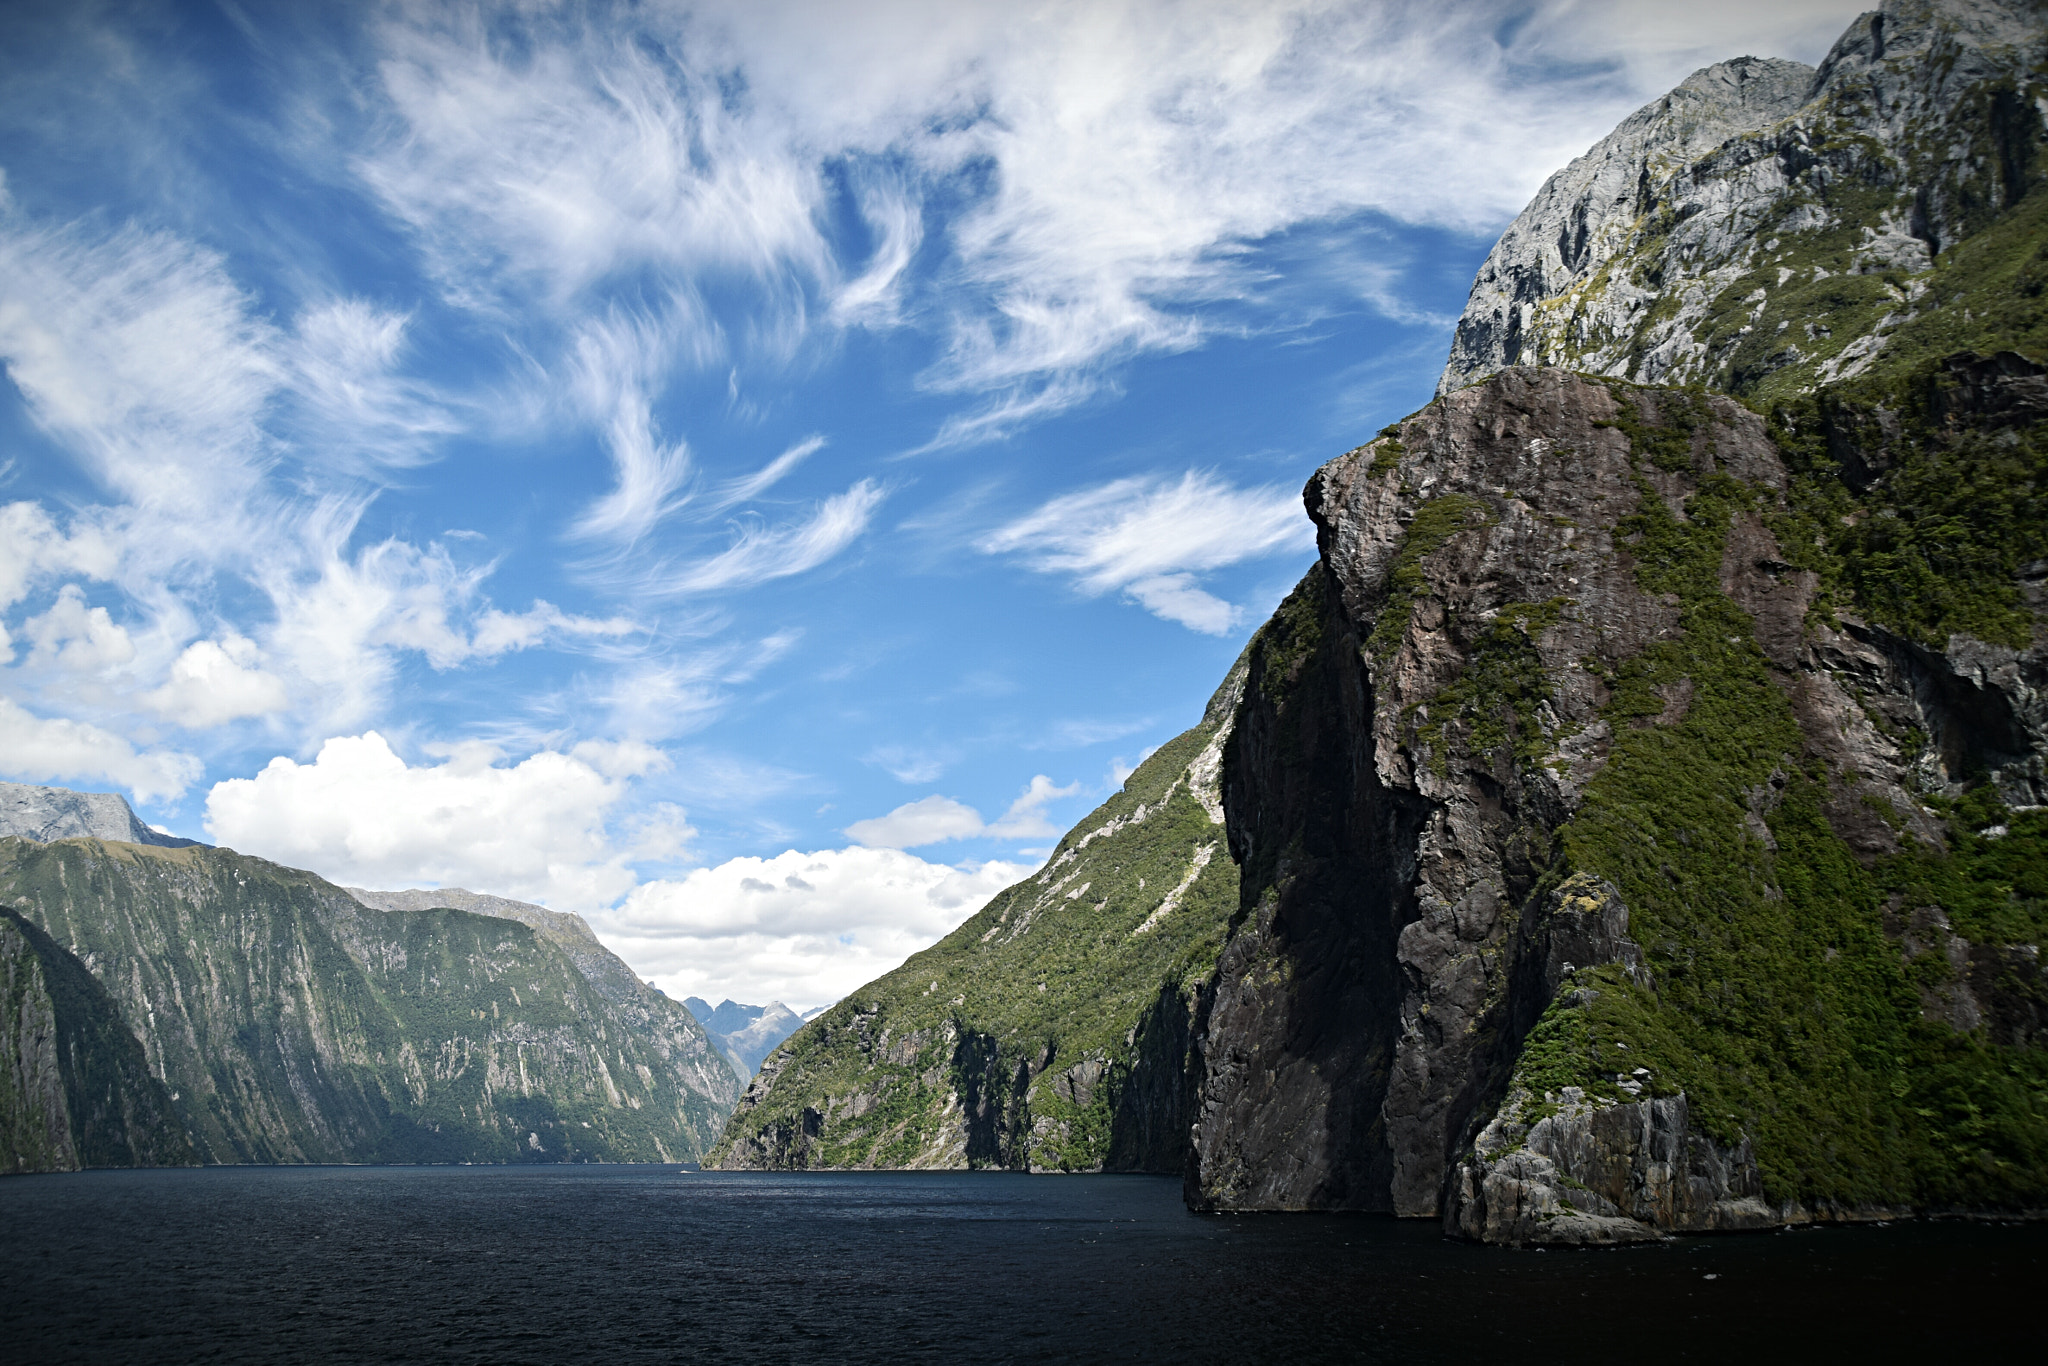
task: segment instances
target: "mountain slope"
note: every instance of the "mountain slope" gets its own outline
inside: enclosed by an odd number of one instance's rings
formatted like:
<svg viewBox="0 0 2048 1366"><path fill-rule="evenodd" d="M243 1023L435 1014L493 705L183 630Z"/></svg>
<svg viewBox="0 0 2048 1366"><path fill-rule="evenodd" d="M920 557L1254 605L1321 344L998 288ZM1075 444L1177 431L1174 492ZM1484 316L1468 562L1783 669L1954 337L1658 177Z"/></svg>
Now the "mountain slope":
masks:
<svg viewBox="0 0 2048 1366"><path fill-rule="evenodd" d="M0 839L0 896L85 964L120 1005L202 1159L211 1162L682 1160L695 1157L715 1133L739 1086L688 1014L675 1006L664 1036L617 1007L550 941L519 922L449 909L374 911L315 876L219 848L170 849L89 839L47 842Z"/></svg>
<svg viewBox="0 0 2048 1366"><path fill-rule="evenodd" d="M1452 1234L1507 1243L1594 1243L1916 1211L2010 1211L2048 1202L2048 370L2041 365L2042 6L2003 0L1898 1L1859 19L1817 72L1750 59L1709 68L1554 180L1489 261L1437 401L1318 471L1305 492L1322 557L1255 639L1207 718L1066 839L1054 861L930 951L837 1006L770 1056L720 1141L725 1166L984 1166L1181 1170L1197 1209L1362 1209L1441 1219ZM1212 897L1168 918L1191 937L1172 965L1126 958L1149 922L1161 865ZM1220 816L1234 868L1211 856Z"/></svg>
<svg viewBox="0 0 2048 1366"><path fill-rule="evenodd" d="M2048 274L2038 160L2048 108L2048 11L2036 0L1893 0L1854 22L1796 98L1797 64L1746 59L1703 70L1551 179L1501 239L1477 277L1438 390L1442 394L1511 365L1550 364L1645 383L1702 383L1769 401L1864 373L1880 355L1907 365L1966 348L2038 350L2048 337L2039 284Z"/></svg>
<svg viewBox="0 0 2048 1366"><path fill-rule="evenodd" d="M1192 1099L1187 1068L1189 1022L1236 903L1236 869L1224 854L1216 768L1243 677L1240 669L1213 698L1201 723L1148 757L1120 791L1062 840L1043 870L1004 892L937 945L825 1011L777 1048L762 1065L707 1163L728 1169L850 1167L1180 1171Z"/></svg>

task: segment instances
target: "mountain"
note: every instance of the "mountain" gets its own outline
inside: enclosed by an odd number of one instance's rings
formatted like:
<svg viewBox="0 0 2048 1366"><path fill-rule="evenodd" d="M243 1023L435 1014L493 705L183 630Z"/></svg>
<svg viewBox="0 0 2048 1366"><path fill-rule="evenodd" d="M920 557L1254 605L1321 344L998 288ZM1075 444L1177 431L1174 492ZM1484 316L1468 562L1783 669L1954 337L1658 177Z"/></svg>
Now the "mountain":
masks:
<svg viewBox="0 0 2048 1366"><path fill-rule="evenodd" d="M1855 21L1817 69L1744 57L1697 73L1550 179L1485 260L1460 319L1440 395L1511 365L1554 365L1648 384L1702 383L1767 401L1864 374L1880 357L1911 364L1969 348L2043 351L2048 335L2038 298L2048 273L2048 210L2034 190L2048 21L2035 0L1895 0Z"/></svg>
<svg viewBox="0 0 2048 1366"><path fill-rule="evenodd" d="M87 837L174 848L190 847L200 843L161 833L142 823L121 795L110 793L82 793L59 788L0 782L0 837L16 836L43 842L60 838Z"/></svg>
<svg viewBox="0 0 2048 1366"><path fill-rule="evenodd" d="M448 907L376 910L314 875L205 845L174 848L88 838L0 839L0 901L81 965L99 985L141 1051L198 1158L206 1162L690 1161L709 1143L741 1087L689 1012L641 984L573 918L493 899L494 916Z"/></svg>
<svg viewBox="0 0 2048 1366"><path fill-rule="evenodd" d="M0 1016L6 1030L0 1073L0 1172L61 1171L90 1167L186 1165L197 1161L164 1087L150 1072L142 1048L122 1020L118 1007L80 961L15 912L0 906Z"/></svg>
<svg viewBox="0 0 2048 1366"><path fill-rule="evenodd" d="M885 1167L1180 1171L1189 1119L1188 1037L1201 985L1210 974L1237 901L1237 870L1224 852L1218 764L1243 675L1239 671L1213 698L1201 723L1149 757L1114 796L1064 838L1040 872L1001 893L945 939L807 1023L765 1059L706 1164L727 1168Z"/></svg>
<svg viewBox="0 0 2048 1366"><path fill-rule="evenodd" d="M1252 642L1208 716L1063 841L1055 860L930 951L802 1028L766 1061L713 1154L725 1166L980 1166L1180 1170L1191 1207L1212 1210L1352 1209L1438 1219L1452 1235L1505 1243L1593 1243L1925 1211L2004 1212L2048 1208L2048 450L2048 232L2042 231L2048 8L2015 0L1897 1L1856 21L1817 70L1747 58L1701 71L1553 179L1497 246L1476 283L1436 400L1315 473L1304 493L1321 556ZM1192 892L1166 918L1188 936L1173 965L1121 961L1153 916L1126 884L1152 831ZM1175 787L1203 816L1152 825L1153 793ZM1091 916L1061 892L1074 881L1116 890Z"/></svg>
<svg viewBox="0 0 2048 1366"><path fill-rule="evenodd" d="M703 997L686 997L685 1005L732 1060L736 1071L743 1082L751 1078L769 1052L803 1024L805 1019L778 1001L765 1007L739 1004L727 999L714 1009Z"/></svg>

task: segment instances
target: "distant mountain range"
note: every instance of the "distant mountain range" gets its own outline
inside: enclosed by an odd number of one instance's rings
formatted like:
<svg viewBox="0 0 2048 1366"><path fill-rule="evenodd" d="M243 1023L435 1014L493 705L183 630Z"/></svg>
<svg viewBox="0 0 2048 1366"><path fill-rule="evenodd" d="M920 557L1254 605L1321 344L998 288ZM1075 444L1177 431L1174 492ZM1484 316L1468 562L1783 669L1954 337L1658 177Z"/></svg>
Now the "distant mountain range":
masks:
<svg viewBox="0 0 2048 1366"><path fill-rule="evenodd" d="M811 1017L797 1014L778 1001L765 1006L742 1005L728 999L713 1007L701 997L686 997L685 1005L732 1060L737 1074L742 1082L750 1080L767 1054Z"/></svg>
<svg viewBox="0 0 2048 1366"><path fill-rule="evenodd" d="M472 892L350 892L303 871L146 831L119 797L0 783L0 1004L9 1005L0 1080L0 1171L179 1162L694 1161L710 1142L741 1089L727 1058L688 1011L640 980L574 916Z"/></svg>

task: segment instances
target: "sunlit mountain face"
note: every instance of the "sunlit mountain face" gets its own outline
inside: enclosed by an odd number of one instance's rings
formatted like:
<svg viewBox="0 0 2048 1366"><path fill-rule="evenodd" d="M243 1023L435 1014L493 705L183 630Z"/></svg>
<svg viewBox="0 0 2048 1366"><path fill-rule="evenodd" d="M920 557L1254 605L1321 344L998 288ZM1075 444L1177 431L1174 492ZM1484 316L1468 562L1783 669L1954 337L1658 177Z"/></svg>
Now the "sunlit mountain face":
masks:
<svg viewBox="0 0 2048 1366"><path fill-rule="evenodd" d="M1736 50L1815 60L1857 5L1299 4L9 6L0 36L0 778L126 793L151 824L372 888L462 886L585 913L610 945L672 994L821 1005L936 939L1025 872L1153 746L1190 726L1238 650L1315 554L1298 491L1312 469L1428 399L1476 264L1542 179L1642 100Z"/></svg>

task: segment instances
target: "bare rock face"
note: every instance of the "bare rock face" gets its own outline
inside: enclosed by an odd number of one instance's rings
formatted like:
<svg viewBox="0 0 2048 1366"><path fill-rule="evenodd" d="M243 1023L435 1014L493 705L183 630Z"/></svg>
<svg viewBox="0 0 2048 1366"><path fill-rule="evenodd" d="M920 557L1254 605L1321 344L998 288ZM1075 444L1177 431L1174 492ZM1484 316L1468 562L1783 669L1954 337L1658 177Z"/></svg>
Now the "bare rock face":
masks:
<svg viewBox="0 0 2048 1366"><path fill-rule="evenodd" d="M1552 178L1502 238L1478 274L1438 390L1441 394L1515 364L1556 365L1648 383L1706 382L1729 390L1796 389L1859 375L1917 322L1983 302L1954 299L1936 258L2019 204L2036 181L2030 166L2048 123L2035 101L2048 68L2048 19L2034 0L1891 0L1852 23L1816 72L1794 63L1743 59L1703 69Z"/></svg>
<svg viewBox="0 0 2048 1366"><path fill-rule="evenodd" d="M1657 193L1696 160L1732 137L1756 131L1791 115L1804 103L1815 72L1801 63L1771 59L1742 58L1705 67L1666 95L1633 114L1592 149L1552 176L1501 238L1476 277L1438 392L1447 392L1507 366L1535 361L1547 338L1537 315L1538 306L1593 276L1602 265L1628 250Z"/></svg>
<svg viewBox="0 0 2048 1366"><path fill-rule="evenodd" d="M191 847L199 842L163 834L147 826L136 816L124 798L115 793L83 793L61 788L0 782L0 837L15 836L43 842L62 838L87 837L172 848Z"/></svg>
<svg viewBox="0 0 2048 1366"><path fill-rule="evenodd" d="M1514 957L1516 912L1549 862L1552 840L1604 763L1611 738L1609 672L1679 626L1678 605L1639 586L1622 527L1647 501L1680 502L1706 473L1724 471L1764 489L1783 487L1784 474L1761 420L1729 399L1708 399L1689 469L1643 473L1635 462L1616 390L1560 371L1515 369L1436 402L1391 434L1324 467L1305 493L1324 559L1254 645L1247 697L1226 763L1225 805L1251 918L1226 947L1204 1040L1206 1071L1189 1184L1193 1201L1214 1208L1351 1208L1435 1215L1450 1151L1470 1123L1490 1070L1487 1019L1504 1006ZM1651 421L1669 397L1642 393ZM1665 711L1682 716L1684 695L1674 691ZM1490 685L1453 696L1462 679Z"/></svg>

